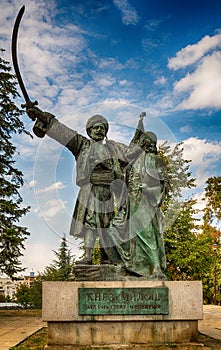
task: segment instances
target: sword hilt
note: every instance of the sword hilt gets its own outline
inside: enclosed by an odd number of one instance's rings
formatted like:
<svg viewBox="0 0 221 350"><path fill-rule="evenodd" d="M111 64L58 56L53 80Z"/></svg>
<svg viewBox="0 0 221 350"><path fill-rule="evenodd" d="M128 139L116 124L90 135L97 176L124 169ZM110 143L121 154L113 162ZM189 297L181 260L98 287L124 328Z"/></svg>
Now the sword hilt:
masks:
<svg viewBox="0 0 221 350"><path fill-rule="evenodd" d="M33 107L38 105L38 101L36 100L33 102L29 100L24 104L21 104L21 107L24 108L28 109L33 108ZM33 116L33 117L29 115L30 119L34 121L36 120L36 117Z"/></svg>

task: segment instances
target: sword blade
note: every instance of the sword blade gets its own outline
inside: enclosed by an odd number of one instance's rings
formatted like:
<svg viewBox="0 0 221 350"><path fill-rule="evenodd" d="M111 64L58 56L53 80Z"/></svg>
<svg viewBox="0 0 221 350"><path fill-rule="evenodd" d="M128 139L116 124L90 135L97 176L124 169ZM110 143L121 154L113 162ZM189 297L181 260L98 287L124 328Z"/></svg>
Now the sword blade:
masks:
<svg viewBox="0 0 221 350"><path fill-rule="evenodd" d="M26 102L25 108L26 107L30 108L36 105L39 103L36 101L32 102L29 97L22 78L20 72L18 64L17 53L17 43L19 26L23 15L25 11L25 6L22 6L16 18L16 19L13 30L12 37L12 44L11 48L12 56L12 60L16 76L23 95Z"/></svg>

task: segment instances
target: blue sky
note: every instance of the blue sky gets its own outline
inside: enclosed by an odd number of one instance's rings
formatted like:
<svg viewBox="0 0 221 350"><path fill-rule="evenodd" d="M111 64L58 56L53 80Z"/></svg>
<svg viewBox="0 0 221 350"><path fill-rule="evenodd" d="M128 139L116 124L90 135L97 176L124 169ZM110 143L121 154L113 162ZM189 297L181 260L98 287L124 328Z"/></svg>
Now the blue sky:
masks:
<svg viewBox="0 0 221 350"><path fill-rule="evenodd" d="M175 2L171 0L107 0L103 1L89 0L80 1L30 0L1 0L0 30L1 46L6 50L5 58L11 61L10 49L12 28L17 14L22 5L27 6L20 28L18 53L21 72L31 99L38 100L40 108L56 115L58 119L83 134L86 120L95 113L103 114L110 122L109 138L128 144L141 111L146 111L145 128L156 132L160 141L167 140L172 143L184 141L184 158L192 160L191 168L196 179L197 188L191 194L198 202L198 209L203 207L202 198L206 179L211 176L220 176L221 142L220 138L221 124L221 2L217 0L182 0ZM26 251L22 261L27 270L41 271L54 258L52 250L58 250L61 235L66 234L73 254L79 256L79 242L74 241L68 234L71 217L78 189L75 184L75 162L70 153L48 138L41 139L31 139L24 135L14 140L18 149L17 163L24 174L25 184L22 193L25 205L31 205L31 211L22 221L32 234L26 243ZM24 116L24 122L28 130L32 130L32 122ZM17 101L18 105L23 102L22 98Z"/></svg>

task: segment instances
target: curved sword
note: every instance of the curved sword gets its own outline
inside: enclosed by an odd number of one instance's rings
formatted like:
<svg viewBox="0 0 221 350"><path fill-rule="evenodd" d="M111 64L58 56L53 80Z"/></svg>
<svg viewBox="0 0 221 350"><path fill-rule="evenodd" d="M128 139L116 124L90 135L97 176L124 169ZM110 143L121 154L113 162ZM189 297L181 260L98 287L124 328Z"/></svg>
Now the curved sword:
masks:
<svg viewBox="0 0 221 350"><path fill-rule="evenodd" d="M18 31L21 20L25 10L25 6L22 6L17 16L14 26L12 36L12 48L11 46L12 54L12 60L17 79L23 95L26 102L22 107L31 108L36 105L38 105L37 101L32 102L30 99L23 82L23 80L21 76L18 64L17 55L17 43ZM35 117L31 117L32 121L33 120L37 119Z"/></svg>

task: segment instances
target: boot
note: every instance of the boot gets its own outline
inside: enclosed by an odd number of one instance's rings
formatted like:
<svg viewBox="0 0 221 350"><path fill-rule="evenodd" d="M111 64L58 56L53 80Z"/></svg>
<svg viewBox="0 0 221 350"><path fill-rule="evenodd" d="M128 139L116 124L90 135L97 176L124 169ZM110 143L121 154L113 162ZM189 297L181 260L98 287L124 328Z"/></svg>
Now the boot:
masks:
<svg viewBox="0 0 221 350"><path fill-rule="evenodd" d="M101 263L101 265L111 264L111 263L107 254L104 248L100 247Z"/></svg>
<svg viewBox="0 0 221 350"><path fill-rule="evenodd" d="M92 265L92 258L93 248L87 248L86 246L85 251L85 257L75 262L77 266L78 265Z"/></svg>

